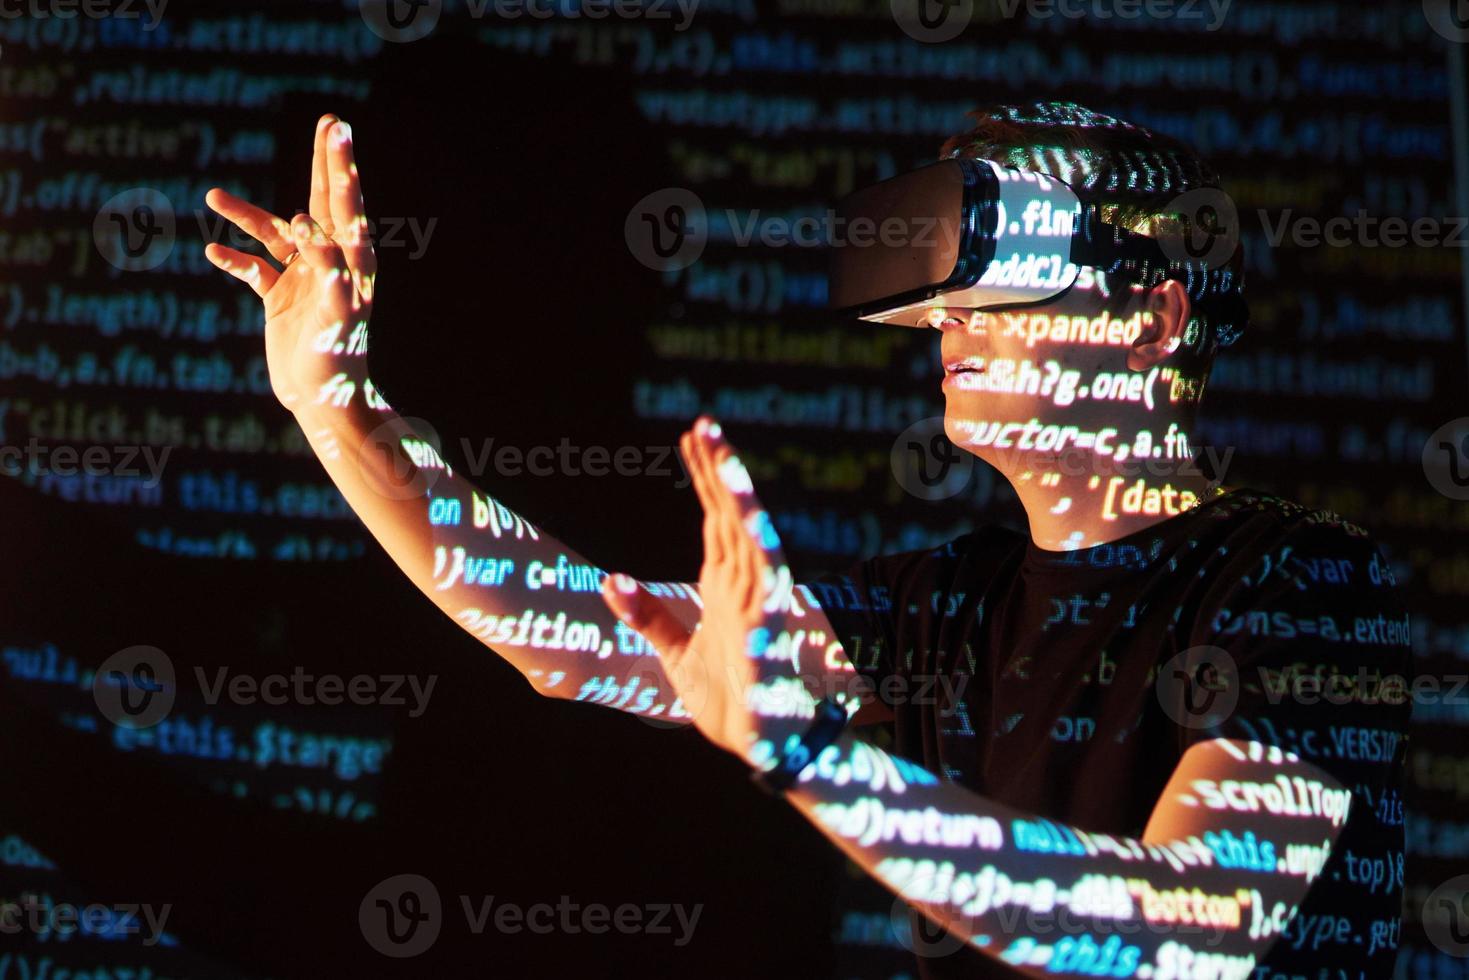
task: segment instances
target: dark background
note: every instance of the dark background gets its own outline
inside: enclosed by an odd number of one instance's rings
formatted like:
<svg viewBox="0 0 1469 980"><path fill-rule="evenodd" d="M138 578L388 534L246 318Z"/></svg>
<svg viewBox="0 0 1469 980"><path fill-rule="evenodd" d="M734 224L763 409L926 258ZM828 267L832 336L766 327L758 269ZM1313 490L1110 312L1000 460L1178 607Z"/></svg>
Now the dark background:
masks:
<svg viewBox="0 0 1469 980"><path fill-rule="evenodd" d="M713 243L690 271L659 275L636 262L622 230L633 203L662 187L689 187L712 209L824 207L850 188L926 161L978 102L1065 97L1187 139L1220 168L1244 218L1254 324L1240 345L1222 355L1204 409L1217 445L1237 450L1228 480L1337 510L1375 532L1409 595L1423 673L1463 676L1466 506L1435 491L1420 460L1429 433L1464 412L1465 354L1459 249L1269 248L1255 213L1454 215L1452 53L1415 5L1236 4L1217 32L1184 22L1008 17L982 4L964 35L938 46L908 39L883 4L702 5L687 32L657 21L498 21L450 3L428 38L382 45L352 3L170 4L157 31L140 33L121 20L23 18L0 21L0 120L4 129L6 315L0 346L0 443L87 444L42 431L37 406L119 407L144 443L149 411L182 425L153 506L75 502L35 476L0 481L0 700L0 899L38 890L71 902L168 902L179 949L79 940L12 946L13 965L150 966L158 975L440 975L461 968L515 975L890 976L909 968L884 926L891 901L861 881L795 812L751 789L738 765L697 738L587 706L545 700L410 588L354 522L187 505L183 474L325 485L315 459L287 450L292 421L267 392L73 383L15 360L45 344L62 358L221 353L239 371L261 353L257 301L198 257L203 190L221 183L286 216L306 205L313 122L326 110L350 120L370 215L438 220L423 257L382 246L371 369L401 413L431 419L454 462L460 444L670 447L697 410L715 410L745 454L794 562L808 575L865 555L941 542L975 523L1024 517L982 465L959 495L931 504L903 493L887 459L899 430L941 411L930 336L901 337L880 366L660 357L652 340L668 325L817 333L842 324L820 310L821 254ZM385 771L353 780L114 747L83 680L109 654L137 643L164 649L179 669L436 674L429 710L210 709L241 734L268 722L391 741ZM667 580L698 576L698 507L670 476L481 476L484 487L604 567ZM1461 704L1414 729L1404 975L1465 976L1411 926L1428 891L1469 864L1462 730L1469 717ZM512 902L703 903L691 944L653 935L470 935L456 896ZM120 273L101 260L90 231L105 194L57 205L45 190L70 174L169 192L178 221L172 257L156 269ZM832 428L730 417L731 393L770 383L793 395L843 384L923 403L898 426ZM357 906L374 883L400 872L428 876L446 902L447 924L431 951L405 962L379 956L358 931ZM113 337L97 321L55 322L48 291L114 297L141 290L218 308L228 327L219 338L159 337L145 317ZM90 124L129 121L180 137L177 153L86 152L67 139ZM814 114L780 131L726 114L716 96L809 101ZM255 419L273 442L246 452L198 441L209 417ZM690 412L641 411L636 386L684 380L694 394ZM833 58L860 45L886 45L892 70L834 71ZM650 93L709 92L683 119L651 112ZM174 73L240 73L208 98L190 97ZM48 650L79 679L52 682L23 666ZM311 47L311 24L350 39L361 57ZM309 541L320 561L273 557L282 541ZM228 44L190 27L233 20L242 26ZM861 126L850 113L884 98L904 100ZM253 99L239 80L276 82L275 94ZM140 76L160 85L150 96L120 83ZM1262 366L1290 362L1297 372L1282 381ZM347 794L367 807L322 812ZM217 545L248 540L251 558Z"/></svg>

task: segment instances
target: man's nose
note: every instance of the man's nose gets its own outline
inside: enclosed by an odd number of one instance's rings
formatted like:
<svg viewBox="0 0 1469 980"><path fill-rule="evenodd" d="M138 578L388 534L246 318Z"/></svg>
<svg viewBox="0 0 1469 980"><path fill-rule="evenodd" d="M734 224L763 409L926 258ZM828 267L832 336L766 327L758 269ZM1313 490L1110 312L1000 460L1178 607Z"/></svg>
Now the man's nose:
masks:
<svg viewBox="0 0 1469 980"><path fill-rule="evenodd" d="M961 331L976 335L984 335L986 331L986 318L984 312L973 310L935 308L929 312L926 324L943 332Z"/></svg>

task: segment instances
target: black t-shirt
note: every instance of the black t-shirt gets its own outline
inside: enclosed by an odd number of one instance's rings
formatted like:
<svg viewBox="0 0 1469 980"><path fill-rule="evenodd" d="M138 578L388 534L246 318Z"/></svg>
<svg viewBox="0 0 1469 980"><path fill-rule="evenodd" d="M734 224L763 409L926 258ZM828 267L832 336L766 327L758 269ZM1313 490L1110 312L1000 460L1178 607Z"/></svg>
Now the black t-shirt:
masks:
<svg viewBox="0 0 1469 980"><path fill-rule="evenodd" d="M852 661L893 704L895 749L938 774L999 802L1092 831L1139 837L1168 778L1190 744L1218 737L1247 739L1287 749L1331 774L1354 794L1349 819L1326 866L1266 959L1271 975L1389 977L1395 956L1402 892L1403 818L1401 795L1412 665L1406 613L1386 562L1365 532L1337 516L1254 491L1238 490L1107 545L1063 553L1038 550L1027 536L996 526L969 533L935 550L878 557L811 585ZM1016 977L1009 968L966 947L951 955L918 959L929 977ZM1169 678L1180 664L1223 700L1209 701Z"/></svg>

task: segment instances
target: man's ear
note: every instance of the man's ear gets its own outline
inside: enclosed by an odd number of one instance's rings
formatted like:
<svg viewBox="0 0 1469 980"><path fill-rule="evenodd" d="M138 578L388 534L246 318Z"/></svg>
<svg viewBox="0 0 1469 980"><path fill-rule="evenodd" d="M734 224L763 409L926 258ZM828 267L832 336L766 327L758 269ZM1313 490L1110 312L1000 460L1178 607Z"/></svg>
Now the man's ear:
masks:
<svg viewBox="0 0 1469 980"><path fill-rule="evenodd" d="M1191 301L1182 284L1178 280L1166 279L1148 291L1143 304L1143 326L1128 355L1127 365L1130 370L1139 371L1146 370L1159 363L1180 346L1191 315Z"/></svg>

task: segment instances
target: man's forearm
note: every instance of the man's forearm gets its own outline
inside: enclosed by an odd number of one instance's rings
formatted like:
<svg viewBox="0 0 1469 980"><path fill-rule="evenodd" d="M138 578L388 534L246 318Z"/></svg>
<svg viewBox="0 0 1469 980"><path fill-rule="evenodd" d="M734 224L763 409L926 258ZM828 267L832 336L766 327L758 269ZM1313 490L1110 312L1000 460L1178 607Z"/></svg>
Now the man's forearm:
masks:
<svg viewBox="0 0 1469 980"><path fill-rule="evenodd" d="M465 629L511 663L544 695L588 701L680 723L686 719L652 649L608 611L599 591L605 572L453 471L423 434L380 400L369 406L366 392L344 405L311 405L295 413L309 442L339 490L373 536L420 591ZM699 612L697 591L692 585L647 585L692 625Z"/></svg>
<svg viewBox="0 0 1469 980"><path fill-rule="evenodd" d="M988 800L847 734L820 757L787 797L851 858L928 917L981 951L1034 975L1180 976L1205 962L1229 975L1245 976L1284 929L1327 857L1346 818L1349 793L1309 778L1310 772L1268 751L1251 760L1245 743L1210 743L1200 747L1220 754L1176 774L1143 838L1089 833ZM1283 795L1290 813L1232 809L1232 805ZM1254 853L1253 863L1237 859L1240 853ZM1151 972L1135 973L1138 964L1151 964ZM1253 795L1250 784L1269 788Z"/></svg>

